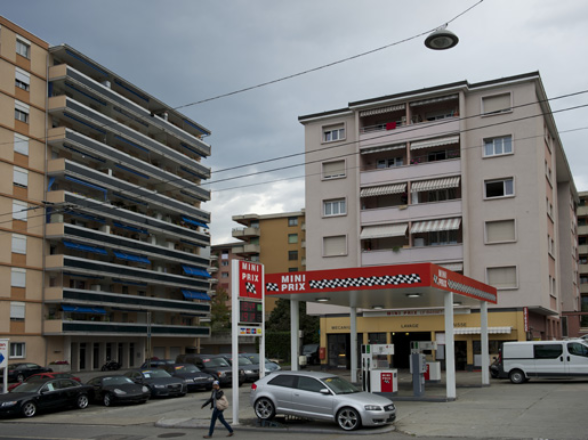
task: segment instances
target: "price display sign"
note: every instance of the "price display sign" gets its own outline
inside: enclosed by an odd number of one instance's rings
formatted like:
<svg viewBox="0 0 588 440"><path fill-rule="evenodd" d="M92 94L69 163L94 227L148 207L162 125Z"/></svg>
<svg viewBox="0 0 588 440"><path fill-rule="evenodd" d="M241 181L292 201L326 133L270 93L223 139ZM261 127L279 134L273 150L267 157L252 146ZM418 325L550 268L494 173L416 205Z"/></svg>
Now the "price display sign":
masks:
<svg viewBox="0 0 588 440"><path fill-rule="evenodd" d="M244 323L258 324L262 323L263 317L263 306L261 302L243 301L239 301L239 322Z"/></svg>

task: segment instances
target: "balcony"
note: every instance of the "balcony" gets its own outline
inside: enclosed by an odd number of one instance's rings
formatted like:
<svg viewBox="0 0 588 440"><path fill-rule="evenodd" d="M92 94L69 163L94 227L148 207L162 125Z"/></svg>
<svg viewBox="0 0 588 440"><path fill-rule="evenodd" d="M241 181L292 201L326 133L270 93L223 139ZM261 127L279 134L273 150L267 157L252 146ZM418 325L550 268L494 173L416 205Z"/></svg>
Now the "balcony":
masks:
<svg viewBox="0 0 588 440"><path fill-rule="evenodd" d="M236 238L251 237L258 237L260 234L260 229L257 227L249 227L245 228L236 228L232 229L232 237Z"/></svg>
<svg viewBox="0 0 588 440"><path fill-rule="evenodd" d="M420 220L430 218L440 218L461 217L462 213L462 203L461 199L439 202L411 205L402 205L366 210L361 211L361 225L375 224L385 222L390 222L392 218L395 221L403 221Z"/></svg>
<svg viewBox="0 0 588 440"><path fill-rule="evenodd" d="M242 246L237 246L233 247L233 253L239 255L246 255L259 254L260 252L260 245L258 244L246 244Z"/></svg>
<svg viewBox="0 0 588 440"><path fill-rule="evenodd" d="M588 236L588 225L581 225L583 226L578 226L578 235L581 236Z"/></svg>
<svg viewBox="0 0 588 440"><path fill-rule="evenodd" d="M429 179L433 176L440 178L447 176L461 174L461 160L458 158L432 162L407 165L383 169L377 169L360 172L360 184L363 186L370 186L380 184L391 184L397 182L403 182Z"/></svg>
<svg viewBox="0 0 588 440"><path fill-rule="evenodd" d="M588 245L579 245L578 248L578 253L579 255L583 255L588 254Z"/></svg>
<svg viewBox="0 0 588 440"><path fill-rule="evenodd" d="M201 303L185 300L184 301L152 297L145 297L141 296L82 289L55 287L50 287L45 290L45 300L47 304L56 303L69 302L77 304L86 304L90 307L98 306L101 307L112 307L123 308L130 311L160 311L174 313L184 313L200 317L208 317L210 314L210 303Z"/></svg>
<svg viewBox="0 0 588 440"><path fill-rule="evenodd" d="M579 217L583 217L588 216L588 203L587 205L579 206L577 208L577 216Z"/></svg>
<svg viewBox="0 0 588 440"><path fill-rule="evenodd" d="M583 294L588 294L588 283L583 283L585 284L580 284L580 293Z"/></svg>
<svg viewBox="0 0 588 440"><path fill-rule="evenodd" d="M389 250L366 251L362 252L362 266L373 266L429 262L437 264L442 264L445 262L459 261L463 260L463 244L457 244L456 245L413 247L402 248L396 252Z"/></svg>
<svg viewBox="0 0 588 440"><path fill-rule="evenodd" d="M147 336L149 328L147 324L112 322L88 321L76 321L49 319L44 321L43 336L79 335L106 336ZM210 337L210 328L202 326L181 326L163 325L151 324L151 334L155 337Z"/></svg>

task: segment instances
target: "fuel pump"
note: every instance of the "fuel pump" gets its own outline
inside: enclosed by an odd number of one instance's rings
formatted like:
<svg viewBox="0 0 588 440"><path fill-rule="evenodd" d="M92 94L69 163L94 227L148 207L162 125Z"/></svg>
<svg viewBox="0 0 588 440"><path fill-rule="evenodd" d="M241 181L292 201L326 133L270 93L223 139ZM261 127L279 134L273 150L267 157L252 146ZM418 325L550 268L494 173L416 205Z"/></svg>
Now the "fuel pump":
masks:
<svg viewBox="0 0 588 440"><path fill-rule="evenodd" d="M381 393L394 393L398 391L397 378L397 370L388 368L387 356L394 354L394 344L368 344L361 347L362 366L362 388L364 391ZM386 356L386 360L381 358Z"/></svg>
<svg viewBox="0 0 588 440"><path fill-rule="evenodd" d="M437 350L437 343L429 341L411 341L410 371L412 375L413 389L413 395L416 397L420 397L424 396L425 390L425 380L430 378L430 372L431 362L427 362L426 356L422 351L429 350ZM439 372L439 380L440 378L440 370ZM435 364L439 364L436 361Z"/></svg>

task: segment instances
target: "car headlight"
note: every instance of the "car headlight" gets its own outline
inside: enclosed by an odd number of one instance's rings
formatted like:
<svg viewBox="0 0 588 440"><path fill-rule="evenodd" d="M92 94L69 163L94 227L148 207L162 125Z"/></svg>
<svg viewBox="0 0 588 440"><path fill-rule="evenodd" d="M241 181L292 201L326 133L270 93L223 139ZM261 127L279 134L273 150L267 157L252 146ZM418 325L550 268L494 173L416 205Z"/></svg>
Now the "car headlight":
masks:
<svg viewBox="0 0 588 440"><path fill-rule="evenodd" d="M166 388L166 385L162 385L158 384L153 386L155 387L153 388L161 389Z"/></svg>
<svg viewBox="0 0 588 440"><path fill-rule="evenodd" d="M8 407L15 406L17 403L17 401L8 401L6 402L2 402L1 407Z"/></svg>
<svg viewBox="0 0 588 440"><path fill-rule="evenodd" d="M251 370L245 370L245 372L244 370L245 374L251 374L255 373Z"/></svg>
<svg viewBox="0 0 588 440"><path fill-rule="evenodd" d="M380 406L372 405L366 405L364 406L365 410L374 411L382 411L382 408Z"/></svg>
<svg viewBox="0 0 588 440"><path fill-rule="evenodd" d="M218 377L225 377L226 375L226 373L221 371L220 371L218 372L217 373Z"/></svg>
<svg viewBox="0 0 588 440"><path fill-rule="evenodd" d="M142 389L143 392L145 393L150 392L149 388L147 386L143 386Z"/></svg>
<svg viewBox="0 0 588 440"><path fill-rule="evenodd" d="M214 381L214 378L213 377L209 377L206 379L210 382Z"/></svg>
<svg viewBox="0 0 588 440"><path fill-rule="evenodd" d="M117 395L123 395L127 394L126 392L120 389L114 389L113 392Z"/></svg>

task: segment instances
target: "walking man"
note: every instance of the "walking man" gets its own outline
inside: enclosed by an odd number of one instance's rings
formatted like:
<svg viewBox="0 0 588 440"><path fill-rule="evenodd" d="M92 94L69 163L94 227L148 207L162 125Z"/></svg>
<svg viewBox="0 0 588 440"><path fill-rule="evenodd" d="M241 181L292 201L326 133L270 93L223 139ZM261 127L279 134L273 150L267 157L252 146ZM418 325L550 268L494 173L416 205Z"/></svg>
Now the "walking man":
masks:
<svg viewBox="0 0 588 440"><path fill-rule="evenodd" d="M229 432L228 437L233 436L234 432L230 425L226 421L222 412L228 407L228 401L220 387L219 381L214 381L211 396L202 406L201 409L210 403L212 411L211 421L208 435L202 437L208 439L212 437L217 419L224 425Z"/></svg>

